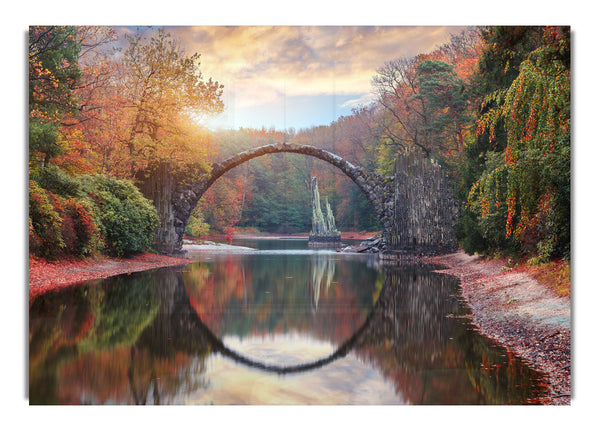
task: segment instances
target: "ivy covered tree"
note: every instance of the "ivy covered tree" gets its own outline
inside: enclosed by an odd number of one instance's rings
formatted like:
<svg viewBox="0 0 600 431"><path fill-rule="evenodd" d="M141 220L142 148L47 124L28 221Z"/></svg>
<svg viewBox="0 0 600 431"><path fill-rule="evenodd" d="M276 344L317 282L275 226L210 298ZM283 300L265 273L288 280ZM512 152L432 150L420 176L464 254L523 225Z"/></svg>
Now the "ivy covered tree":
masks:
<svg viewBox="0 0 600 431"><path fill-rule="evenodd" d="M479 28L482 47L477 63L476 73L472 77L468 92L473 104L478 107L477 118L484 116L491 110L496 109L504 103L504 94L518 75L520 66L530 53L541 46L543 27L525 26L493 26ZM519 244L514 242L512 237L506 238L505 229L507 211L506 203L501 201L499 206L490 206L484 215L476 206L466 205L458 221L456 230L459 241L468 253L485 253L498 251L515 252L519 251ZM464 156L459 166L455 190L460 201L466 203L472 187L481 177L497 168L503 157L503 153L508 143L503 118L499 117L494 126L493 137L491 130L484 127L476 128L476 136L465 147Z"/></svg>
<svg viewBox="0 0 600 431"><path fill-rule="evenodd" d="M506 134L506 147L502 153L503 157L476 182L469 193L469 204L480 213L482 220L495 208L504 223L505 237L519 243L524 252L536 252L541 260L570 256L570 33L568 28L546 28L542 38L542 45L530 53L520 66L519 73L508 89L500 89L489 95L485 101L496 101L497 106L484 113L478 123L479 133L488 132L490 141L496 138L496 128L502 121Z"/></svg>

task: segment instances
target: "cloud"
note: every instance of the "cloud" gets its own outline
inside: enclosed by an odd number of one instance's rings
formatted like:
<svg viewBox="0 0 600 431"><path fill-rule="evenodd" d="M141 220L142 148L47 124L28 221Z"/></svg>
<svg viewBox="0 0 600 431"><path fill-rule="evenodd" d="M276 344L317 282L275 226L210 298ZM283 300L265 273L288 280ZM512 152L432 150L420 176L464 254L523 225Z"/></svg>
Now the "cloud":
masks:
<svg viewBox="0 0 600 431"><path fill-rule="evenodd" d="M340 107L345 108L367 101L371 91L371 79L386 62L402 57L412 57L418 54L429 52L449 40L450 34L462 31L457 27L340 26L202 26L194 27L180 26L166 28L181 44L188 54L201 53L201 70L205 78L210 77L224 85L224 99L228 109L248 109L273 104L281 105L284 97L333 95L352 96L352 100L345 101Z"/></svg>
<svg viewBox="0 0 600 431"><path fill-rule="evenodd" d="M366 93L357 98L351 99L348 100L340 104L339 105L340 108L354 108L363 105L367 105L372 102L375 96L371 93Z"/></svg>
<svg viewBox="0 0 600 431"><path fill-rule="evenodd" d="M333 26L302 27L298 26L247 26L231 27L209 26L205 27L177 27L170 29L171 33L180 38L188 50L202 54L202 68L207 75L217 80L234 79L245 85L252 83L277 87L284 81L291 83L288 89L296 94L319 94L330 89L332 80L336 81L336 91L346 93L370 90L370 79L385 62L401 57L432 51L437 46L447 41L451 32L456 32L458 28L446 27L397 27Z"/></svg>

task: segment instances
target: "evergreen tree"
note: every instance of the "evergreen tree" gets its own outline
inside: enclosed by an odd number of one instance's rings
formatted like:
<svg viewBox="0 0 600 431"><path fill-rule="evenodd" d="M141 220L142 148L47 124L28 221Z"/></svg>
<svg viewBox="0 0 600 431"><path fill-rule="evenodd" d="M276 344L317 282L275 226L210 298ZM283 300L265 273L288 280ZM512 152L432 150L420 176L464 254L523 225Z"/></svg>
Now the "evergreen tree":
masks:
<svg viewBox="0 0 600 431"><path fill-rule="evenodd" d="M60 138L60 129L62 120L66 114L76 111L76 102L72 96L73 91L79 80L81 75L78 64L78 55L81 47L77 42L77 28L70 26L34 26L29 28L29 153L30 167L47 166L51 159L63 151L63 145Z"/></svg>

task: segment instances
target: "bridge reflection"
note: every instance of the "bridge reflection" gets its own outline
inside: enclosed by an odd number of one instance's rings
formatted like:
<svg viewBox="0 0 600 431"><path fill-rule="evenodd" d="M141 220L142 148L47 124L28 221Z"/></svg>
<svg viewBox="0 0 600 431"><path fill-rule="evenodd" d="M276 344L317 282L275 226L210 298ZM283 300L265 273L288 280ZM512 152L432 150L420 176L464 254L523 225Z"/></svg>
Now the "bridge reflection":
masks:
<svg viewBox="0 0 600 431"><path fill-rule="evenodd" d="M248 357L229 348L201 319L190 302L181 273L166 273L159 293L161 306L154 322L142 333L136 347L146 348L158 354L168 355L172 353L171 348L188 353L216 352L240 364L267 372L286 374L309 371L329 364L345 356L356 347L372 346L382 342L393 342L397 356L407 363L421 364L426 360L440 356L453 328L451 320L437 317L453 315L458 309L458 298L450 293L455 286L455 280L431 273L427 276L421 268L416 267L411 270L395 268L386 268L383 286L375 303L364 321L347 340L336 340L339 347L328 356L308 363L288 366L265 363ZM312 307L317 308L319 294L322 284L325 288L332 283L322 279L326 271L334 272L334 261L320 258L315 263L311 288Z"/></svg>
<svg viewBox="0 0 600 431"><path fill-rule="evenodd" d="M161 289L161 305L161 309L153 324L145 330L136 346L140 348L147 348L158 354L168 355L172 353L170 347L173 346L177 350L191 353L216 352L237 363L263 371L279 374L288 374L304 372L319 368L347 355L357 342L361 342L362 335L368 331L380 307L380 300L376 303L364 322L350 338L342 342L336 350L328 356L311 362L289 366L281 366L274 364L270 364L250 358L227 347L220 338L216 336L200 318L195 310L191 306L186 291L181 274L168 274L168 280L169 289ZM319 268L314 278L319 284L316 289L320 289Z"/></svg>
<svg viewBox="0 0 600 431"><path fill-rule="evenodd" d="M278 376L308 373L335 363L350 355L371 364L390 380L404 400L417 404L506 404L523 403L540 395L543 390L533 384L539 376L512 357L504 358L504 353L476 334L465 322L465 310L457 291L457 281L449 276L433 273L427 266L384 267L380 288L374 291L372 302L352 316L364 316L353 324L351 332L339 330L345 318L317 321L324 326L311 334L336 346L327 356L294 365L274 363L239 352L226 345L223 339L232 326L224 325L219 319L229 318L227 313L217 315L200 313L189 285L194 268L165 269L109 280L39 297L30 306L30 400L31 404L110 403L153 404L181 402L183 396L207 387L206 375L208 358L214 353L239 366ZM337 290L335 261L315 261L314 272L307 272L313 287L308 303L309 311L301 317L329 310L323 293ZM240 303L258 299L259 293L246 286L247 292L238 293ZM209 291L210 275L206 275L202 289ZM242 286L250 282L244 278L239 280ZM270 307L270 314L281 312ZM298 316L286 320L292 324Z"/></svg>

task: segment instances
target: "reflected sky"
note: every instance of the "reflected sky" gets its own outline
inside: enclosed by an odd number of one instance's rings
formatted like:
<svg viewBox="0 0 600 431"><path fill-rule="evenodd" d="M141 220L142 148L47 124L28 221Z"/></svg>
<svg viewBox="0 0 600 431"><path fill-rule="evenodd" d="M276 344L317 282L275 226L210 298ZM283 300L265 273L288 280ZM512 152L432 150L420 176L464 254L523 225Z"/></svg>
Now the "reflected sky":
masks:
<svg viewBox="0 0 600 431"><path fill-rule="evenodd" d="M365 405L376 404L403 404L401 397L396 393L392 384L384 379L378 371L351 354L331 364L308 373L280 376L242 367L219 355L212 356L208 361L206 376L208 386L190 396L180 399L185 404L268 404L287 405L291 404L314 405L328 405L351 404ZM282 365L294 365L300 362L310 362L329 355L337 347L330 343L319 341L297 334L289 334L263 337L252 337L241 340L236 337L225 337L224 342L227 346L247 356L270 363Z"/></svg>
<svg viewBox="0 0 600 431"><path fill-rule="evenodd" d="M288 244L293 252L203 255L203 259L180 267L165 268L86 283L36 297L29 308L29 395L31 404L458 404L535 404L547 389L540 384L540 376L514 355L477 333L468 317L469 312L458 293L458 280L423 265L381 266L376 259L318 251L301 251Z"/></svg>

